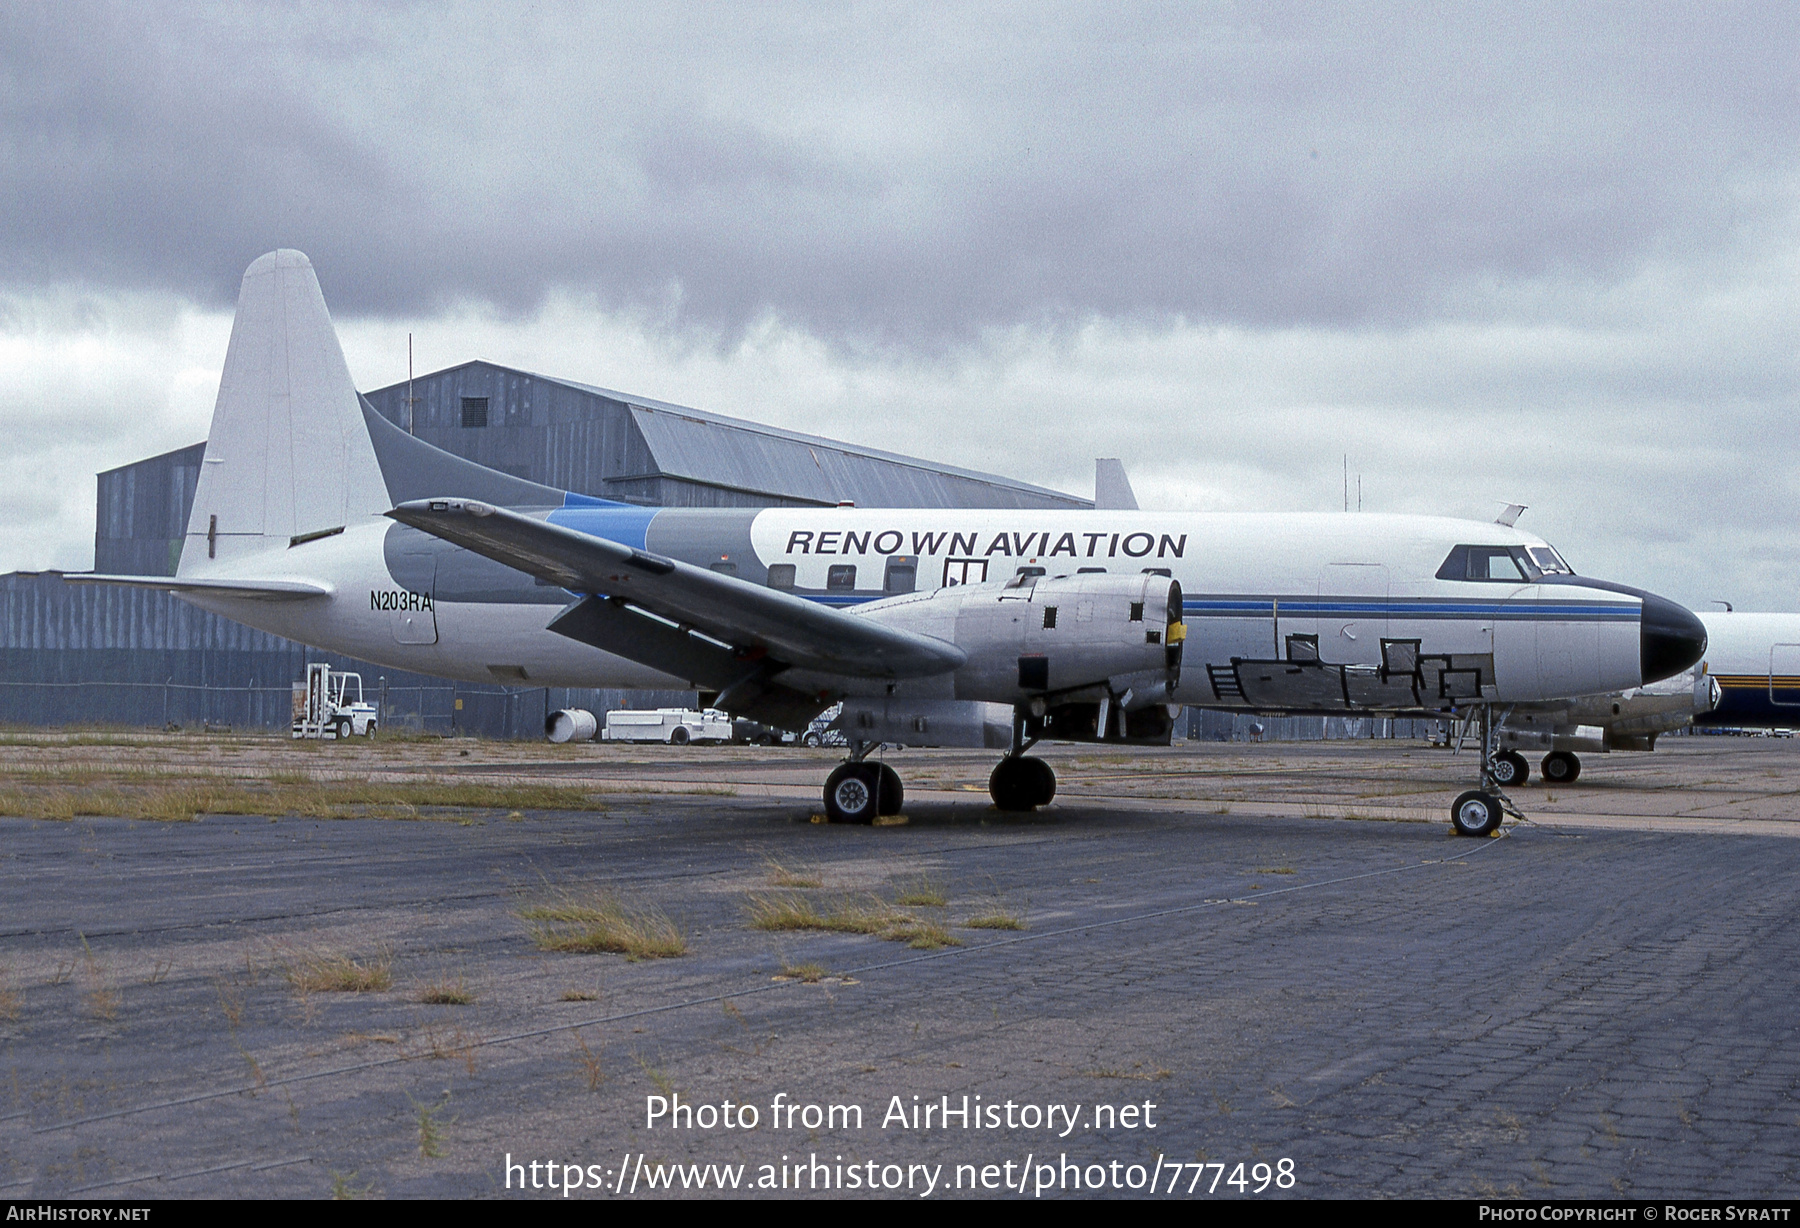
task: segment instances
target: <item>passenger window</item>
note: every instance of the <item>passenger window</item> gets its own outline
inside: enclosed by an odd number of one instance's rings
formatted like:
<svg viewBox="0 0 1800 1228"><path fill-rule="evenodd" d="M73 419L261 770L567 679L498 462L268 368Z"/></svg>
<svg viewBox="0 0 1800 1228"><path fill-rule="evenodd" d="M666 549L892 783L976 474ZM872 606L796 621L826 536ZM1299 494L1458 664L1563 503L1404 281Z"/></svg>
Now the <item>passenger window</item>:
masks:
<svg viewBox="0 0 1800 1228"><path fill-rule="evenodd" d="M856 586L857 569L855 565L833 565L829 567L827 578L827 589L831 591L843 591L854 590Z"/></svg>
<svg viewBox="0 0 1800 1228"><path fill-rule="evenodd" d="M893 556L887 559L884 580L884 591L891 593L909 593L916 590L917 556Z"/></svg>
<svg viewBox="0 0 1800 1228"><path fill-rule="evenodd" d="M795 588L796 572L796 565L783 563L771 565L768 570L767 586L774 589L791 590Z"/></svg>

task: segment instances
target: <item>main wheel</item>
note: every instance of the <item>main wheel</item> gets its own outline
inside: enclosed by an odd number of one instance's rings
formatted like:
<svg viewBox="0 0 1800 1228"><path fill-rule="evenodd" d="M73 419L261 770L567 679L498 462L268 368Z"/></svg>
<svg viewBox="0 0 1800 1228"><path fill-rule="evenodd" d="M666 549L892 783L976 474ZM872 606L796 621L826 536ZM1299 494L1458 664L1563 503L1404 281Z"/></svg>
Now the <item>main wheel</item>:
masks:
<svg viewBox="0 0 1800 1228"><path fill-rule="evenodd" d="M1036 799L1039 784L1028 764L1034 761L1021 758L1007 757L998 762L990 777L990 794L997 808L1009 812L1030 812L1038 803Z"/></svg>
<svg viewBox="0 0 1800 1228"><path fill-rule="evenodd" d="M824 790L824 805L828 820L835 823L870 823L876 817L879 773L875 765L863 763L844 763L833 771L827 779Z"/></svg>
<svg viewBox="0 0 1800 1228"><path fill-rule="evenodd" d="M1477 790L1464 793L1457 798L1451 809L1451 821L1456 834L1471 837L1487 836L1500 827L1503 814L1499 802L1492 796L1482 791Z"/></svg>
<svg viewBox="0 0 1800 1228"><path fill-rule="evenodd" d="M1506 751L1497 755L1492 762L1490 769L1495 783L1502 788L1508 788L1525 785L1529 777L1529 765L1523 756L1515 751Z"/></svg>
<svg viewBox="0 0 1800 1228"><path fill-rule="evenodd" d="M1056 779L1053 771L1046 761L1032 757L1024 757L1018 760L1032 806L1048 805L1054 798L1056 790Z"/></svg>
<svg viewBox="0 0 1800 1228"><path fill-rule="evenodd" d="M669 735L669 744L678 746L685 745L690 741L689 731L683 726L676 726Z"/></svg>
<svg viewBox="0 0 1800 1228"><path fill-rule="evenodd" d="M1546 782L1558 784L1572 783L1580 775L1580 761L1574 753L1557 751L1546 755L1540 765L1542 775Z"/></svg>
<svg viewBox="0 0 1800 1228"><path fill-rule="evenodd" d="M877 813L881 816L890 816L900 814L903 804L904 790L900 776L895 769L883 763L877 765L878 783Z"/></svg>

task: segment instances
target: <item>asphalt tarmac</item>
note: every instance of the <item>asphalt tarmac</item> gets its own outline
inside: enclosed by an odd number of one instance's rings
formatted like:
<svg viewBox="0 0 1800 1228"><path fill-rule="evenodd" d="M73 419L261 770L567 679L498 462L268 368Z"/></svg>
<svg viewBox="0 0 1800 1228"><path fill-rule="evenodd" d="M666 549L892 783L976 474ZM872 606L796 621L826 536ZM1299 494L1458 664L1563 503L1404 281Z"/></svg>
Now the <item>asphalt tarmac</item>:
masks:
<svg viewBox="0 0 1800 1228"><path fill-rule="evenodd" d="M1650 755L1591 758L1576 786L1514 792L1532 822L1480 841L1448 836L1447 808L1473 764L1411 742L1182 748L1140 756L1051 751L1062 785L1056 804L1030 817L1000 816L980 791L992 754L908 751L890 758L909 784L905 822L867 829L813 822L829 752L419 744L304 759L307 772L582 781L605 795L598 813L442 812L415 822L207 816L193 822L0 819L0 1197L623 1197L806 1194L823 1197L1788 1196L1800 1165L1800 960L1800 745L1786 740L1689 738ZM542 949L532 909L597 898L672 921L688 953L640 959ZM817 911L909 917L901 936L755 928L758 913L799 899ZM45 754L215 762L215 749L175 740L109 751L46 744ZM351 963L391 979L362 993L308 987L309 974ZM291 770L297 751L265 739L233 771Z"/></svg>

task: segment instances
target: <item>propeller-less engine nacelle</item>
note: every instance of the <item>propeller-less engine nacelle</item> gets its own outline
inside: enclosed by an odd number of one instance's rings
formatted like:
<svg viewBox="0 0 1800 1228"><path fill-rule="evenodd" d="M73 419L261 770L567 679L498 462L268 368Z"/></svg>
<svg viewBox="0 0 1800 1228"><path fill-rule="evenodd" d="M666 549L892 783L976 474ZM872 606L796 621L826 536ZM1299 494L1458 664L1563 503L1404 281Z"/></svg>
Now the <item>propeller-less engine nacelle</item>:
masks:
<svg viewBox="0 0 1800 1228"><path fill-rule="evenodd" d="M1039 717L1049 710L1077 703L1130 712L1167 702L1178 683L1184 630L1180 585L1169 577L1153 574L1126 576L1093 573L1062 576L1023 573L1002 584L960 586L867 606L867 617L952 642L969 657L953 676L954 698L1013 704Z"/></svg>

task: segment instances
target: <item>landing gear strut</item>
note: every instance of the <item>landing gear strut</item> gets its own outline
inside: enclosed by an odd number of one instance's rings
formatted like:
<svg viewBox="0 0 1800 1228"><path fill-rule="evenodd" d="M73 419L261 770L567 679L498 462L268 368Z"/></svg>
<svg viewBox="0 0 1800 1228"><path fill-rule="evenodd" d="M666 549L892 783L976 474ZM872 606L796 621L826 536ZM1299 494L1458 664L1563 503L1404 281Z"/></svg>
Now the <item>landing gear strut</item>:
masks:
<svg viewBox="0 0 1800 1228"><path fill-rule="evenodd" d="M1490 704L1480 704L1471 715L1478 728L1480 739L1481 787L1461 794L1452 805L1450 815L1453 831L1459 835L1473 837L1487 836L1497 831L1506 813L1522 818L1506 797L1503 789L1506 784L1522 783L1528 768L1522 757L1513 752L1498 752L1498 723L1493 718Z"/></svg>
<svg viewBox="0 0 1800 1228"><path fill-rule="evenodd" d="M858 742L853 744L849 761L842 764L828 776L824 789L824 807L828 821L836 823L872 823L877 816L891 816L899 813L903 804L903 785L897 772L885 763L867 761L866 756L879 745Z"/></svg>
<svg viewBox="0 0 1800 1228"><path fill-rule="evenodd" d="M1006 812L1028 812L1053 800L1056 790L1056 779L1053 771L1045 761L1024 755L1037 741L1037 735L1027 735L1027 716L1021 711L1015 711L1011 747L1006 757L997 764L990 777L989 788L996 807Z"/></svg>

